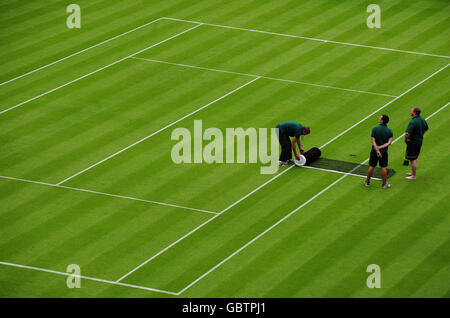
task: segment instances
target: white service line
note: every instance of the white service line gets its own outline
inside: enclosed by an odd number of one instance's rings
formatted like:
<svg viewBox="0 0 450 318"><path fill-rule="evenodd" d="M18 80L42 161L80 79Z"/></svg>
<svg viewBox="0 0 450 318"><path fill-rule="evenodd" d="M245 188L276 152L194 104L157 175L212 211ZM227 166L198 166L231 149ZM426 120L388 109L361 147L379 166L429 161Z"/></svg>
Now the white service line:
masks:
<svg viewBox="0 0 450 318"><path fill-rule="evenodd" d="M381 96L392 97L397 97L394 95L380 93L377 93L368 91L351 89L327 85L317 84L299 81L294 80L284 79L253 74L243 73L223 70L219 69L209 68L184 64L168 62L159 60L143 58L139 57L133 57L133 59L143 60L146 61L165 64L183 67L204 70L224 73L238 75L253 77L258 77L270 80L280 81L285 82L298 84L331 89L346 91L350 92L368 94Z"/></svg>
<svg viewBox="0 0 450 318"><path fill-rule="evenodd" d="M48 186L53 187L66 189L83 192L100 195L118 198L149 203L168 207L172 207L199 212L213 214L218 214L218 213L202 209L198 209L179 205L161 202L149 200L142 199L128 196L125 196L96 191L85 189L65 186L42 182L7 176L0 176L1 179L13 180L18 181Z"/></svg>
<svg viewBox="0 0 450 318"><path fill-rule="evenodd" d="M116 282L97 278L63 272L42 268L37 267L18 264L8 262L4 262L0 261L0 265L8 266L13 267L32 270L37 271L60 275L64 276L77 277L83 279L114 285L119 286L127 287L149 291L167 294L172 295L178 295L178 293L173 292L169 291L151 288L143 286L121 283Z"/></svg>
<svg viewBox="0 0 450 318"><path fill-rule="evenodd" d="M345 130L324 144L320 147L319 148L321 149L330 143L343 135L358 125L378 112L391 104L420 85L428 80L448 67L450 64L447 64L426 78L404 92L387 103L356 123Z"/></svg>
<svg viewBox="0 0 450 318"><path fill-rule="evenodd" d="M160 129L145 137L124 148L109 156L86 168L67 178L56 184L60 185L83 173L108 160L127 150L131 148L164 130L191 116L192 115L217 102L250 84L259 79L259 77L257 77L235 89L222 96L211 102L182 117Z"/></svg>
<svg viewBox="0 0 450 318"><path fill-rule="evenodd" d="M0 83L0 87L1 86L16 80L29 75L38 71L46 68L53 65L82 53L109 42L113 40L121 37L142 28L161 20L161 18L158 18L158 19L151 21L140 26L120 34L108 39L89 47L69 55L65 57L45 65L33 70L4 82Z"/></svg>
<svg viewBox="0 0 450 318"><path fill-rule="evenodd" d="M49 94L53 92L69 85L78 81L94 74L108 68L121 62L143 52L152 48L168 41L183 34L192 30L202 25L198 23L198 25L183 31L177 34L159 42L143 49L130 55L120 59L96 70L84 75L66 83L34 97L2 111L0 111L0 115L23 105L27 103L35 100L41 97Z"/></svg>
<svg viewBox="0 0 450 318"><path fill-rule="evenodd" d="M142 263L132 270L127 273L117 280L118 281L122 280L155 258L183 240L202 227L210 222L214 219L222 214L243 200L277 178L284 173L296 166L293 165L279 174L267 181L262 185L257 188L228 207L190 232L185 235L168 246ZM381 109L385 107L395 100L404 95L408 92L447 67L449 64L442 68L411 88L398 97L393 100L389 103L384 105ZM335 137L325 144L326 145L345 133L355 127L368 118L376 112L374 112L360 121L353 125L342 133ZM340 180L348 175L354 171L357 167L356 168L345 174ZM362 165L363 163L359 164Z"/></svg>
<svg viewBox="0 0 450 318"><path fill-rule="evenodd" d="M419 52L398 49L394 49L376 46L365 45L338 41L320 39L318 38L307 37L295 35L285 34L279 33L260 30L246 28L229 26L189 20L166 17L162 17L162 19L166 19L176 21L194 23L202 23L207 26L211 26L216 27L230 29L245 31L260 33L285 37L296 38L315 41L326 43L338 44L342 45L358 47L374 49L394 52L403 53L426 56L437 57L449 59L450 56Z"/></svg>
<svg viewBox="0 0 450 318"><path fill-rule="evenodd" d="M194 285L230 259L237 254L253 243L261 237L284 221L298 211L315 199L328 190L341 181L362 165L368 162L370 158L368 158L353 169L348 173L346 173L341 177L320 191L312 197L295 209L285 216L268 228L234 252L220 262L195 280L177 293L179 295ZM433 114L426 118L427 120L446 107L450 104L448 103L442 107L435 112ZM392 143L394 143L398 140L404 136L400 136Z"/></svg>

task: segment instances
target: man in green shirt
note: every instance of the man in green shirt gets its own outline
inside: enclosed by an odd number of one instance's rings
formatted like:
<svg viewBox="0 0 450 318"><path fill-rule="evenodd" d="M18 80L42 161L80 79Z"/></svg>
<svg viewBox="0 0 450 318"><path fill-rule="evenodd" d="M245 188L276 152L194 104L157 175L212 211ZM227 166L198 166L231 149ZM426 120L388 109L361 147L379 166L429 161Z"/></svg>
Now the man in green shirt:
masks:
<svg viewBox="0 0 450 318"><path fill-rule="evenodd" d="M420 115L422 109L415 107L411 109L410 115L413 117L407 127L405 134L405 143L407 144L406 153L406 157L411 163L411 171L406 178L408 180L416 180L417 159L418 159L423 141L423 137L425 133L429 129L427 124L425 120Z"/></svg>
<svg viewBox="0 0 450 318"><path fill-rule="evenodd" d="M277 130L277 135L282 149L281 154L279 160L279 165L287 166L291 162L292 154L292 150L294 151L294 155L298 160L300 158L300 154L304 152L300 140L300 135L306 135L310 134L310 127L306 126L303 126L297 122L293 121L287 121L281 123L276 126ZM300 153L298 153L296 147L297 143ZM291 142L290 137L293 137Z"/></svg>
<svg viewBox="0 0 450 318"><path fill-rule="evenodd" d="M379 163L382 173L382 188L385 189L390 188L390 184L387 183L387 176L388 154L388 146L392 144L393 133L391 129L386 126L389 121L389 117L384 114L380 116L379 121L380 124L372 129L371 137L372 149L370 154L369 165L366 181L364 183L367 188L370 184L370 180L373 174L374 169L377 165Z"/></svg>

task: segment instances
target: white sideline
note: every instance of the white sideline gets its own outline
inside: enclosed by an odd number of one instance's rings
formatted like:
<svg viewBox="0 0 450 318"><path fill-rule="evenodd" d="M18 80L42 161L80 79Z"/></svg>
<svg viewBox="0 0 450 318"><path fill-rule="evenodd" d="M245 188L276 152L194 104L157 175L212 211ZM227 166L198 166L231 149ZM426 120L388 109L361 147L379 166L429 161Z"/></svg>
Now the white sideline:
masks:
<svg viewBox="0 0 450 318"><path fill-rule="evenodd" d="M0 261L0 265L26 269L44 272L54 274L71 277L77 277L83 279L114 285L126 287L130 287L132 288L161 293L172 295L177 295L179 294L174 292L163 290L157 289L141 286L123 283L120 283L103 279L96 278L87 276L79 275L47 269L31 266L17 264L8 262L4 262Z"/></svg>
<svg viewBox="0 0 450 318"><path fill-rule="evenodd" d="M346 133L350 130L378 112L391 104L409 92L428 80L448 67L450 64L447 64L423 80L413 86L398 96L388 102L355 124L345 130L324 144L320 147L319 148L321 149L330 143Z"/></svg>
<svg viewBox="0 0 450 318"><path fill-rule="evenodd" d="M182 117L160 129L145 137L124 148L109 156L86 168L67 178L56 184L60 185L65 182L70 180L75 177L85 172L106 161L127 150L142 142L164 130L187 118L194 114L224 98L245 87L255 81L259 79L259 77L257 77L235 89L231 91L209 103Z"/></svg>
<svg viewBox="0 0 450 318"><path fill-rule="evenodd" d="M162 19L163 18L159 18L157 19L149 22L130 30L103 41L94 45L74 53L45 65L28 72L16 77L1 83L0 82L0 86L1 86L16 80L29 75L38 71L46 68L53 65L70 58L87 51L116 39L140 29L156 22Z"/></svg>
<svg viewBox="0 0 450 318"><path fill-rule="evenodd" d="M342 45L358 47L374 49L394 52L411 54L427 56L445 58L449 60L450 56L419 52L397 49L387 48L383 47L366 45L337 41L308 37L286 34L279 33L260 30L238 27L208 23L189 20L165 17L160 18L165 19L176 21L194 23L202 23L207 26L219 27L222 28L253 32L272 35L280 36L285 37L296 38L321 42L326 43L338 44Z"/></svg>
<svg viewBox="0 0 450 318"><path fill-rule="evenodd" d="M37 99L69 85L87 77L108 68L121 62L143 52L152 48L168 41L183 34L192 30L202 25L198 23L198 25L183 31L177 34L159 42L143 49L128 56L127 56L109 64L89 73L75 79L41 94L34 97L2 111L0 111L0 115L25 104L29 102Z"/></svg>
<svg viewBox="0 0 450 318"><path fill-rule="evenodd" d="M271 230L302 208L319 196L338 183L349 175L355 170L362 165L369 161L370 158L367 159L349 172L344 175L332 183L305 202L285 216L251 240L234 252L220 262L195 280L180 291L178 292L178 296L194 285L199 281L226 262L234 256L257 240ZM425 119L429 119L442 110L447 107L450 103L447 103ZM395 139L392 144L394 143L403 137L402 135Z"/></svg>
<svg viewBox="0 0 450 318"><path fill-rule="evenodd" d="M141 60L152 62L165 64L183 67L204 70L224 73L238 75L253 77L258 77L270 80L272 80L298 84L312 86L316 87L333 89L346 91L351 92L367 94L382 96L391 97L397 97L394 95L386 94L367 91L361 90L351 89L327 85L317 84L299 81L294 80L284 79L253 74L244 73L229 71L218 69L196 66L185 64L175 63L164 61L139 57L133 57L131 58Z"/></svg>
<svg viewBox="0 0 450 318"><path fill-rule="evenodd" d="M204 213L215 214L219 213L202 209L198 209L179 205L149 200L142 199L128 196L125 196L96 191L85 189L65 186L36 181L19 178L6 176L1 176L0 174L0 178L9 180L13 180L18 181L42 185L53 187L66 189L94 194L112 197L142 202L171 207L200 212Z"/></svg>
<svg viewBox="0 0 450 318"><path fill-rule="evenodd" d="M205 225L228 210L232 207L263 187L267 184L274 180L284 173L296 166L292 166L285 170L281 173L272 178L268 181L234 203L222 211L193 230L177 240L136 267L121 277L116 281L120 281L128 276L164 252L180 242ZM383 105L379 110L385 107L395 100L404 95L408 92L447 67L449 64L446 65L446 66L435 72L431 75L414 86L398 97L387 104ZM367 119L378 111L371 113L371 114L350 127L336 137L333 138L328 142L324 145L327 145L338 137L341 136ZM354 171L354 169L346 174L342 177L345 177Z"/></svg>

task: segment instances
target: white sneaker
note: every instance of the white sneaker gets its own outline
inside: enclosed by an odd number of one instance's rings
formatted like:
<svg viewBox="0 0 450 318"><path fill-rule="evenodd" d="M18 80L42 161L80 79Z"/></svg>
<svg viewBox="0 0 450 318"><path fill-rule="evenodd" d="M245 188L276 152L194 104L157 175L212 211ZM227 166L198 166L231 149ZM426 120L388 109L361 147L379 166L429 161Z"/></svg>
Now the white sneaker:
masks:
<svg viewBox="0 0 450 318"><path fill-rule="evenodd" d="M382 185L382 189L387 189L391 187L391 185L387 183Z"/></svg>
<svg viewBox="0 0 450 318"><path fill-rule="evenodd" d="M404 178L407 180L416 180L416 176L411 175L407 177Z"/></svg>
<svg viewBox="0 0 450 318"><path fill-rule="evenodd" d="M370 185L370 181L369 183L366 179L364 182L365 187L369 187Z"/></svg>

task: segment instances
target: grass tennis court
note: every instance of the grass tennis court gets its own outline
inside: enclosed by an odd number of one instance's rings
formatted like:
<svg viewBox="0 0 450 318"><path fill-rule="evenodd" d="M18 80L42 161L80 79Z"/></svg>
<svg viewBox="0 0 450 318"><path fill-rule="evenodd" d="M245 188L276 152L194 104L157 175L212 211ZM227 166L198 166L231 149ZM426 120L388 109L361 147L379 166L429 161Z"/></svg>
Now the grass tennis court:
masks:
<svg viewBox="0 0 450 318"><path fill-rule="evenodd" d="M132 1L80 0L82 26L79 30L66 28L66 8L70 1L0 1L0 297L446 297L450 297L450 216L449 212L450 160L450 90L450 4L446 1L380 1L382 28L370 30L366 25L368 1L215 1ZM304 138L304 148L321 147L322 157L361 164L370 156L370 131L383 112L390 116L389 126L399 140L389 147L389 167L397 171L389 180L393 188L382 190L380 181L373 181L370 188L363 187L363 177L292 166L280 168L275 174L260 174L260 164L175 164L171 158L171 133L177 126L193 130L194 120L202 120L204 127L274 128L280 121L295 120L311 126L311 134ZM409 167L402 166L406 148L402 136L410 119L409 112L412 106L420 107L431 128L424 140L416 182L403 179ZM366 284L368 264L378 264L381 269L381 289L369 289ZM66 288L68 264L78 264L81 269L81 288Z"/></svg>

